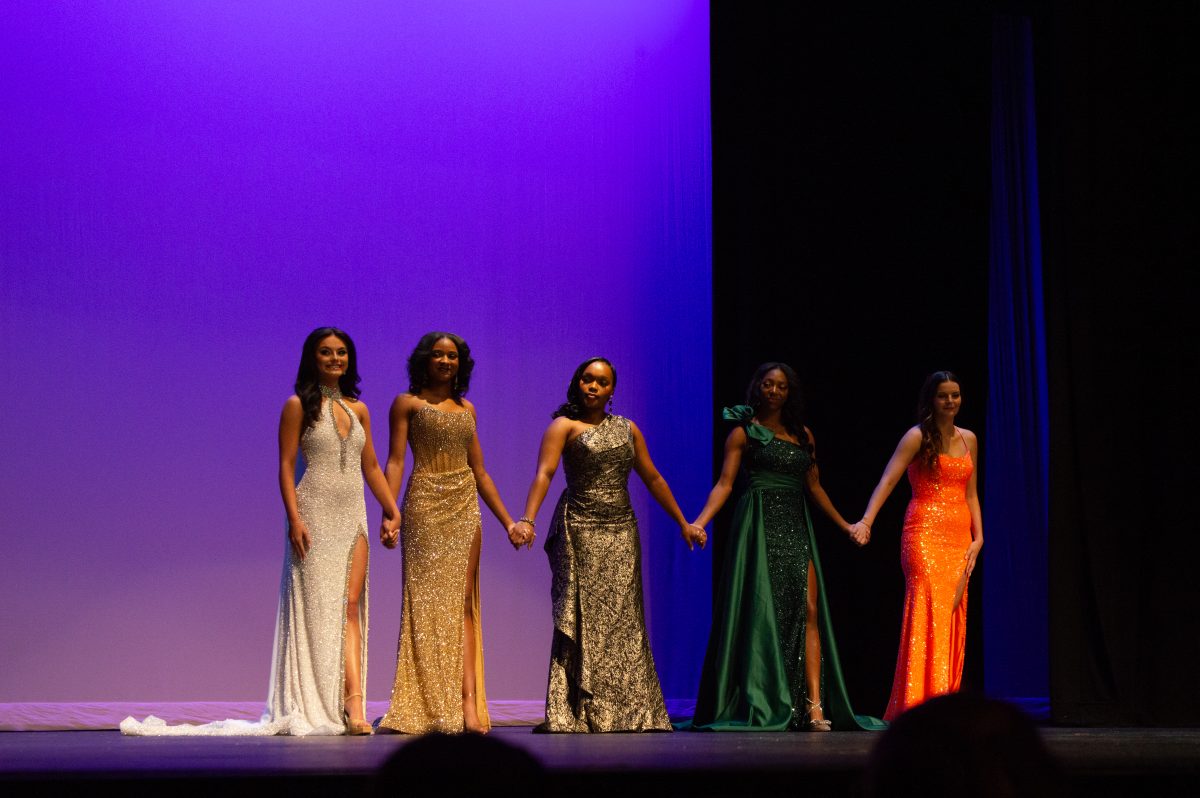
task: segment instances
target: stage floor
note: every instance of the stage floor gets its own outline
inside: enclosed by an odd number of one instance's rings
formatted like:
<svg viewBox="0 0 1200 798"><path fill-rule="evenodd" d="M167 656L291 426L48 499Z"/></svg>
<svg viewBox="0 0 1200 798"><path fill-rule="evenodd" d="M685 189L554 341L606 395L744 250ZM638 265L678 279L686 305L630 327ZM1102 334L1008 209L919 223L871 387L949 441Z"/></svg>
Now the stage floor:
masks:
<svg viewBox="0 0 1200 798"><path fill-rule="evenodd" d="M285 789L291 794L372 795L372 775L387 758L416 738L403 736L300 738L272 737L196 738L129 738L114 731L0 732L0 787L24 786L22 793L76 790L96 781L138 793L219 791L226 795ZM649 784L657 794L720 795L802 790L807 795L853 795L876 733L703 733L580 735L534 735L529 727L497 727L492 737L529 752L545 768L547 796L569 789L576 795L612 795L628 789L642 795ZM1041 730L1048 747L1061 762L1075 796L1148 794L1200 795L1200 729L1078 729L1048 728ZM425 794L419 785L409 784L401 794Z"/></svg>

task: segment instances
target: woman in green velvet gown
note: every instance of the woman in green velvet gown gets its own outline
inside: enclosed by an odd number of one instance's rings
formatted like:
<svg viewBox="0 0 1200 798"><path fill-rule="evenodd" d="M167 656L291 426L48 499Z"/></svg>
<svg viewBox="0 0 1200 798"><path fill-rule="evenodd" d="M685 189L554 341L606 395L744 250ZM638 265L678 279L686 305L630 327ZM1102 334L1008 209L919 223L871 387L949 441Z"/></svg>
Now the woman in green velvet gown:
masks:
<svg viewBox="0 0 1200 798"><path fill-rule="evenodd" d="M765 363L758 368L747 391L747 405L725 409L724 418L739 424L727 438L721 475L694 524L702 527L708 524L730 496L738 469L745 467L749 485L736 507L714 603L714 614L693 725L693 729L765 731L883 728L882 721L853 715L848 698L830 625L817 548L808 507L809 499L860 546L867 541L867 529L845 522L820 484L813 434L802 422L798 380L793 370L784 363Z"/></svg>

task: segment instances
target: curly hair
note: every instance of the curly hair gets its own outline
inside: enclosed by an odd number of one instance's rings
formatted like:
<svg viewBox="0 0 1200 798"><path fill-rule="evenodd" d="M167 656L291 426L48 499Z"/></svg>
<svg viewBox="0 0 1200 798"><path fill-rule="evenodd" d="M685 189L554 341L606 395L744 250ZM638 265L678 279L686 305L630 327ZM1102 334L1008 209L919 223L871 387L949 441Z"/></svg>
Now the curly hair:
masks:
<svg viewBox="0 0 1200 798"><path fill-rule="evenodd" d="M764 398L761 389L761 384L770 371L778 369L784 374L788 384L788 397L781 409L781 420L786 430L798 440L803 448L811 454L813 449L811 442L805 428L803 416L803 397L798 376L790 366L781 362L766 362L759 366L751 379L746 392L746 403L752 407L757 415Z"/></svg>
<svg viewBox="0 0 1200 798"><path fill-rule="evenodd" d="M917 423L922 435L921 445L917 458L927 469L936 470L938 463L938 454L942 451L943 443L941 432L934 421L934 401L939 386L945 382L960 382L955 374L947 370L934 371L927 377L919 392L916 415Z"/></svg>
<svg viewBox="0 0 1200 798"><path fill-rule="evenodd" d="M294 392L300 399L304 413L304 422L301 432L318 422L322 399L317 371L316 354L320 342L331 335L345 343L348 357L345 371L339 379L339 389L343 396L356 399L361 392L358 386L361 380L357 370L357 358L355 345L347 333L337 328L325 326L313 330L304 341L300 362L294 386Z"/></svg>
<svg viewBox="0 0 1200 798"><path fill-rule="evenodd" d="M583 414L583 400L582 391L579 386L584 371L592 364L598 362L602 363L608 367L612 374L612 382L614 389L617 382L617 374L615 368L608 359L601 357L593 357L584 361L578 366L573 375L567 389L567 402L559 406L552 414L552 418L563 416L573 420L579 419Z"/></svg>
<svg viewBox="0 0 1200 798"><path fill-rule="evenodd" d="M452 333L436 331L424 334L407 360L407 369L410 383L409 392L415 395L420 393L429 383L429 374L428 369L434 346L440 339L448 339L455 345L458 355L459 368L451 387L452 397L456 403L461 404L462 397L468 392L471 376L475 363L470 354L470 348L464 339Z"/></svg>

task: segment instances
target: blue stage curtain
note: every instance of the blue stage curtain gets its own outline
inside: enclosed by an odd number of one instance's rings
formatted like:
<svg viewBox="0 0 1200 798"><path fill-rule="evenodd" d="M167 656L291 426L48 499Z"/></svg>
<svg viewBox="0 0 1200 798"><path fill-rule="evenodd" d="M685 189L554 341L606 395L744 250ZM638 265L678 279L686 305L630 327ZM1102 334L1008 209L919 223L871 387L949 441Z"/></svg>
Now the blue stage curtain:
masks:
<svg viewBox="0 0 1200 798"><path fill-rule="evenodd" d="M991 146L991 211L988 338L989 382L982 491L985 536L983 593L985 689L991 695L1015 700L1039 715L1048 713L1047 563L1048 507L1048 410L1045 333L1031 23L1028 18L997 15L993 24Z"/></svg>

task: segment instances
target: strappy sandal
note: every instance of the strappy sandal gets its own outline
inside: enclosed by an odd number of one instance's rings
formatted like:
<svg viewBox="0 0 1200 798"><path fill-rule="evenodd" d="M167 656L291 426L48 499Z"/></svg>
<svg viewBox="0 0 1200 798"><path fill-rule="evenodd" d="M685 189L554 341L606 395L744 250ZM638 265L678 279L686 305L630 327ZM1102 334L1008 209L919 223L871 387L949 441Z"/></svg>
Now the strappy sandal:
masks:
<svg viewBox="0 0 1200 798"><path fill-rule="evenodd" d="M370 722L350 720L347 707L353 699L363 699L363 694L350 694L344 698L344 705L343 714L345 729L344 734L348 736L368 736L374 734L374 730Z"/></svg>
<svg viewBox="0 0 1200 798"><path fill-rule="evenodd" d="M821 701L814 702L810 699L805 699L808 706L808 711L809 719L805 727L806 730L812 732L828 732L832 731L832 724L830 720L813 718L812 715L814 711L823 710Z"/></svg>

